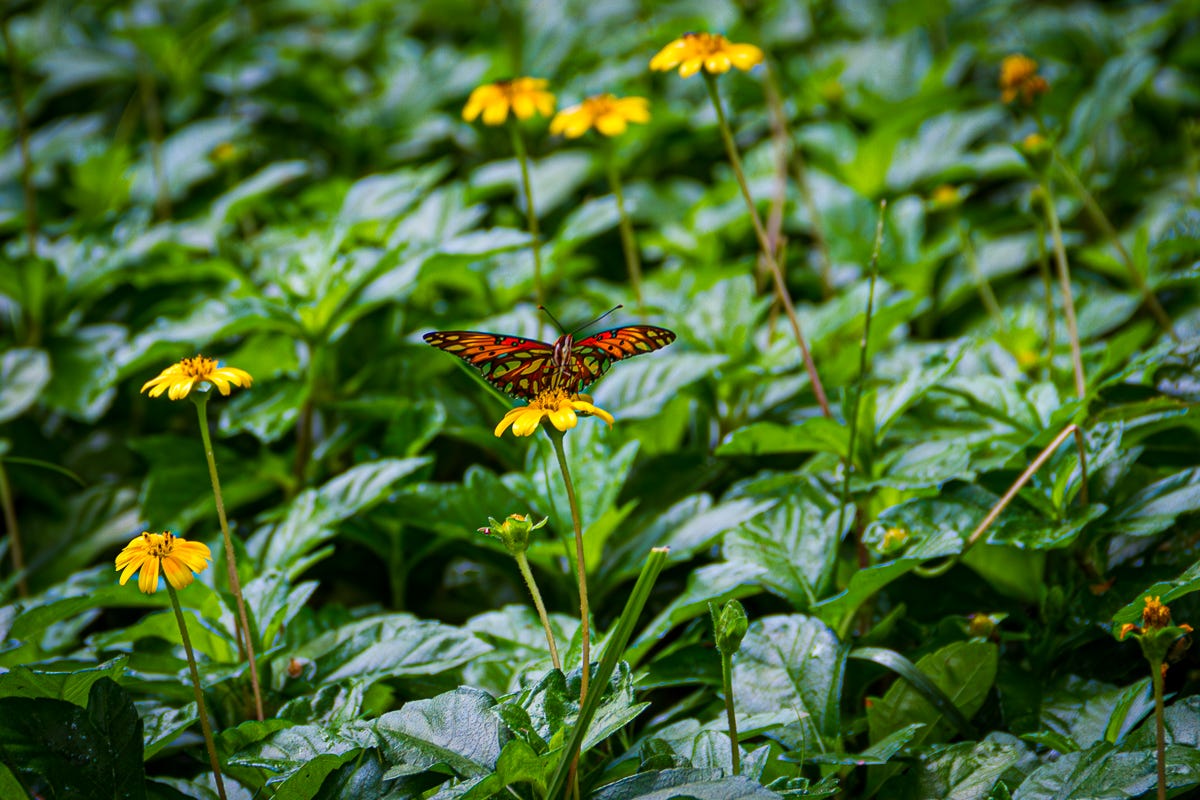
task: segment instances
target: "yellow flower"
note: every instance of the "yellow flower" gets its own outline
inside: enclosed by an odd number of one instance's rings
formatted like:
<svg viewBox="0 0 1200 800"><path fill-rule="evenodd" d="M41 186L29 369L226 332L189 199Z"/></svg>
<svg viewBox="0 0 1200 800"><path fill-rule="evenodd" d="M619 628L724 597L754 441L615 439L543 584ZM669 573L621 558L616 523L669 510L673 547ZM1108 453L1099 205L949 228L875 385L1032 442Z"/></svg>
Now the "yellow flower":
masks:
<svg viewBox="0 0 1200 800"><path fill-rule="evenodd" d="M537 114L548 116L554 112L555 98L553 94L545 90L548 83L545 79L525 77L514 78L481 85L473 90L462 112L463 119L471 123L482 114L483 124L497 126L506 122L510 109L519 120L526 120Z"/></svg>
<svg viewBox="0 0 1200 800"><path fill-rule="evenodd" d="M650 62L650 69L657 71L668 71L678 66L680 76L686 78L702 70L709 74L725 73L732 67L747 71L763 61L763 52L755 45L731 43L720 34L698 33L688 33L673 41L657 53Z"/></svg>
<svg viewBox="0 0 1200 800"><path fill-rule="evenodd" d="M592 404L590 396L583 394L569 394L561 389L550 389L541 393L527 405L511 409L496 427L494 433L499 438L510 425L515 436L531 436L538 428L544 418L548 418L557 429L564 432L576 426L578 413L600 417L610 426L615 422L611 414Z"/></svg>
<svg viewBox="0 0 1200 800"><path fill-rule="evenodd" d="M577 138L593 128L605 136L613 137L626 132L628 122L644 123L649 120L648 100L641 97L620 98L607 93L585 99L582 103L559 112L551 122L549 130L551 134L561 134L568 138Z"/></svg>
<svg viewBox="0 0 1200 800"><path fill-rule="evenodd" d="M119 583L124 586L134 573L140 572L138 583L141 591L148 594L155 593L158 587L160 569L172 587L182 589L188 586L194 579L193 573L204 571L211 556L209 548L202 543L188 541L174 536L171 532L155 533L144 532L132 540L115 558L116 569L122 571Z"/></svg>
<svg viewBox="0 0 1200 800"><path fill-rule="evenodd" d="M1030 105L1036 97L1049 91L1050 87L1046 79L1039 75L1037 62L1023 55L1016 54L1005 57L1002 62L999 83L1002 90L1002 102L1009 103L1020 96L1023 104Z"/></svg>
<svg viewBox="0 0 1200 800"><path fill-rule="evenodd" d="M210 382L225 396L230 395L230 385L249 388L253 379L246 371L231 367L220 367L218 361L198 355L193 358L187 358L163 370L158 376L144 384L140 391L145 392L149 389L149 397L159 397L165 390L171 400L181 399L187 396L192 389Z"/></svg>

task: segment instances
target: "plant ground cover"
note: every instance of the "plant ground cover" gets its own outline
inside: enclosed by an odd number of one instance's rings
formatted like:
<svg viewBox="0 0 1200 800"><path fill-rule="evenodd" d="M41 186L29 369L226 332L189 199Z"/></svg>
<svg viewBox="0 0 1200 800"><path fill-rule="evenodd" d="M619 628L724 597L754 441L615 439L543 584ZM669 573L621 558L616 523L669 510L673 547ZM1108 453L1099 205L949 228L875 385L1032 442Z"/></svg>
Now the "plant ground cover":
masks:
<svg viewBox="0 0 1200 800"><path fill-rule="evenodd" d="M1197 421L1200 308L1200 7L1192 0L1129 3L583 2L117 0L106 4L8 3L3 13L0 312L0 798L700 798L1118 798L1194 796L1200 787L1200 661L1186 648L1200 611L1200 426Z"/></svg>

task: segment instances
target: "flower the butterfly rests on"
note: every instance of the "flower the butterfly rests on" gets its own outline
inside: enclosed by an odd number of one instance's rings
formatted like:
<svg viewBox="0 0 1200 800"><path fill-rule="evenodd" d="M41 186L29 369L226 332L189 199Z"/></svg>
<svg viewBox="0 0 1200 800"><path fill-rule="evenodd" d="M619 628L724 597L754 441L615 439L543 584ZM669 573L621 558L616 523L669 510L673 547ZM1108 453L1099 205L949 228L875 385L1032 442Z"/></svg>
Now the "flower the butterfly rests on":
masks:
<svg viewBox="0 0 1200 800"><path fill-rule="evenodd" d="M564 334L553 344L515 336L473 331L440 331L424 334L423 341L458 357L477 369L490 384L512 397L528 401L529 405L512 410L497 428L497 436L511 424L518 435L530 435L538 428L542 418L548 418L560 430L566 430L575 425L575 411L599 416L611 424L611 416L590 404L590 399L580 394L602 377L615 362L660 349L670 344L676 337L673 331L649 325L631 325L605 330L576 341L572 334Z"/></svg>
<svg viewBox="0 0 1200 800"><path fill-rule="evenodd" d="M574 395L582 392L602 377L615 362L663 348L674 341L676 333L663 328L646 325L631 325L600 331L576 342L572 334L564 334L552 344L510 335L467 331L438 331L425 334L423 339L431 345L459 357L480 371L484 379L501 391L515 398L532 400L547 390L558 389Z"/></svg>

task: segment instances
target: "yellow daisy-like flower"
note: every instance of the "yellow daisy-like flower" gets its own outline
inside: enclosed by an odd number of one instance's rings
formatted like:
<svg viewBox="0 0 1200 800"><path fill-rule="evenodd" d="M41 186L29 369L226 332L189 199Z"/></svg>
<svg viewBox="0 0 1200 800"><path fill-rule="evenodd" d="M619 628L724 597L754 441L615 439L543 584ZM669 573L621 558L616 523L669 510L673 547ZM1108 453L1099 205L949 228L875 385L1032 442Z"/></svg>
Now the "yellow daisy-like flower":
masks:
<svg viewBox="0 0 1200 800"><path fill-rule="evenodd" d="M723 35L706 33L688 33L673 41L657 53L650 62L650 69L657 71L669 71L678 66L680 76L686 78L702 70L709 74L725 73L732 67L747 71L763 61L763 51L754 45L730 43Z"/></svg>
<svg viewBox="0 0 1200 800"><path fill-rule="evenodd" d="M141 591L150 595L158 589L160 569L172 587L178 590L185 588L194 580L194 574L203 571L211 559L210 549L202 543L189 541L175 536L170 532L156 533L145 532L131 540L115 559L115 567L122 572L119 581L123 586L134 573L140 572L138 584Z"/></svg>
<svg viewBox="0 0 1200 800"><path fill-rule="evenodd" d="M596 416L602 419L610 426L615 422L613 416L606 411L592 404L592 398L585 394L569 394L561 389L549 389L540 394L526 406L521 406L510 410L495 428L494 434L499 438L510 425L515 436L531 436L538 428L544 418L548 418L557 429L564 432L576 426L577 422L577 413Z"/></svg>
<svg viewBox="0 0 1200 800"><path fill-rule="evenodd" d="M1002 60L999 82L1002 93L1001 98L1004 103L1010 103L1020 95L1023 104L1029 105L1039 96L1048 92L1050 87L1046 79L1038 75L1038 66L1036 61L1023 55L1013 53Z"/></svg>
<svg viewBox="0 0 1200 800"><path fill-rule="evenodd" d="M587 98L582 103L559 112L551 122L549 130L552 135L563 135L567 138L577 138L593 128L605 136L613 137L625 132L629 123L646 123L650 117L647 98L629 97L622 98L606 93Z"/></svg>
<svg viewBox="0 0 1200 800"><path fill-rule="evenodd" d="M462 113L463 119L470 122L481 116L484 124L497 127L506 121L510 110L519 120L526 120L537 114L548 116L554 112L555 96L546 90L548 80L526 77L520 77L481 85L472 91Z"/></svg>
<svg viewBox="0 0 1200 800"><path fill-rule="evenodd" d="M158 397L165 391L171 400L183 399L194 389L207 383L214 385L222 395L228 396L231 390L229 386L250 387L253 378L244 370L232 367L220 367L218 361L198 355L193 358L187 358L165 369L157 376L143 385L141 392L149 391L149 397Z"/></svg>

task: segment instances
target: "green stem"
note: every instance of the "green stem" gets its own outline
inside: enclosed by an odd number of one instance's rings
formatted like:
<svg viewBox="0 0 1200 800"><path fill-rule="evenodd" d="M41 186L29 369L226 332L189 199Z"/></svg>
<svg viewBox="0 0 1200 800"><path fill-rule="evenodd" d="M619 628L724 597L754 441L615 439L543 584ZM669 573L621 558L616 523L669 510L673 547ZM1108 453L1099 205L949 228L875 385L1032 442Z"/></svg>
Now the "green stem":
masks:
<svg viewBox="0 0 1200 800"><path fill-rule="evenodd" d="M803 334L782 272L774 255L766 232L749 189L735 141L725 116L715 78L705 71L704 76L717 117L719 128L727 154L749 212L750 218L764 258L772 275L777 295L788 317L816 398L824 416L832 419L832 413L820 378Z"/></svg>
<svg viewBox="0 0 1200 800"><path fill-rule="evenodd" d="M991 287L978 262L978 258L968 233L956 213L954 222L964 257L971 272L981 301L986 310L998 327L1003 328L1004 322L1000 307Z"/></svg>
<svg viewBox="0 0 1200 800"><path fill-rule="evenodd" d="M639 314L644 312L644 299L642 287L642 275L640 258L632 224L625 206L623 189L619 174L615 149L610 146L608 156L607 170L610 187L615 199L618 213L621 242L630 278L634 291Z"/></svg>
<svg viewBox="0 0 1200 800"><path fill-rule="evenodd" d="M1155 708L1157 786L1157 794L1158 800L1166 800L1167 785L1165 759L1164 687L1164 670L1165 664L1161 661L1150 660Z"/></svg>
<svg viewBox="0 0 1200 800"><path fill-rule="evenodd" d="M21 179L25 209L25 225L30 255L37 259L38 253L38 225L36 201L36 193L33 181L33 166L29 142L30 136L24 101L24 87L18 57L10 36L8 15L4 15L0 27L7 58L12 87L12 98L16 113L21 162Z"/></svg>
<svg viewBox="0 0 1200 800"><path fill-rule="evenodd" d="M9 537L13 567L17 580L18 596L22 598L28 597L28 589L25 572L25 566L22 543L11 488L3 461L0 461L0 503Z"/></svg>
<svg viewBox="0 0 1200 800"><path fill-rule="evenodd" d="M539 306L544 304L545 299L542 272L541 246L539 226L534 204L528 161L528 152L518 124L515 120L509 124L513 145L520 167L528 227L532 241L532 251L534 263L534 274L535 296Z"/></svg>
<svg viewBox="0 0 1200 800"><path fill-rule="evenodd" d="M1076 314L1071 285L1069 268L1059 220L1055 207L1049 180L1043 176L1041 183L1044 210L1051 233L1060 286L1064 299L1064 307L1071 348L1073 371L1076 394L1081 403L1086 403L1086 383L1082 361ZM1081 470L1081 483L1080 500L1083 505L1088 505L1088 473L1085 443L1082 430L1076 427L1075 435Z"/></svg>
<svg viewBox="0 0 1200 800"><path fill-rule="evenodd" d="M1180 341L1168 315L1136 266L1113 224L1079 177L1054 148L1054 160L1074 192L1080 197L1086 210L1093 221L1103 232L1117 251L1121 261L1132 281L1142 296L1144 303L1161 328L1176 342Z"/></svg>
<svg viewBox="0 0 1200 800"><path fill-rule="evenodd" d="M219 762L216 751L214 738L202 692L198 669L192 645L175 588L166 580L167 588L180 632L188 663L199 717L219 797L226 800L226 794Z"/></svg>
<svg viewBox="0 0 1200 800"><path fill-rule="evenodd" d="M670 549L665 547L653 547L650 551L622 612L614 624L606 640L596 671L596 682L603 686L607 685L625 651L630 638L658 577L665 565ZM579 751L591 722L603 699L603 692L594 692L582 703L562 756L550 780L546 798L560 798L565 796L565 790Z"/></svg>
<svg viewBox="0 0 1200 800"><path fill-rule="evenodd" d="M731 746L732 762L733 775L740 774L740 751L735 713L732 679L732 654L721 652L721 659L722 679L728 728Z"/></svg>
<svg viewBox="0 0 1200 800"><path fill-rule="evenodd" d="M581 630L581 654L582 668L580 698L581 707L586 699L588 690L590 674L590 630L585 558L580 511L563 444L564 433L549 425L543 427L553 444L566 489L571 512L575 539L575 556L580 606Z"/></svg>
<svg viewBox="0 0 1200 800"><path fill-rule="evenodd" d="M541 595L524 552L517 552L514 556L521 574L529 590L546 635L552 662L555 669L562 669L561 662L547 612Z"/></svg>
<svg viewBox="0 0 1200 800"><path fill-rule="evenodd" d="M847 423L849 427L847 456L843 464L843 479L837 529L839 537L843 529L845 510L849 502L851 472L855 462L855 453L858 428L859 405L864 389L869 366L868 352L870 331L873 317L873 307L878 271L878 260L881 252L886 210L886 199L880 202L880 214L878 219L874 246L869 268L869 283L868 302L865 313L863 336L860 342L859 367L851 410Z"/></svg>
<svg viewBox="0 0 1200 800"><path fill-rule="evenodd" d="M244 645L246 657L248 661L257 720L262 721L264 716L257 666L248 617L237 570L236 559L226 515L209 429L207 413L208 392L197 392L192 394L198 413L199 424L218 516L223 538L228 577L235 600L239 623L239 643Z"/></svg>

